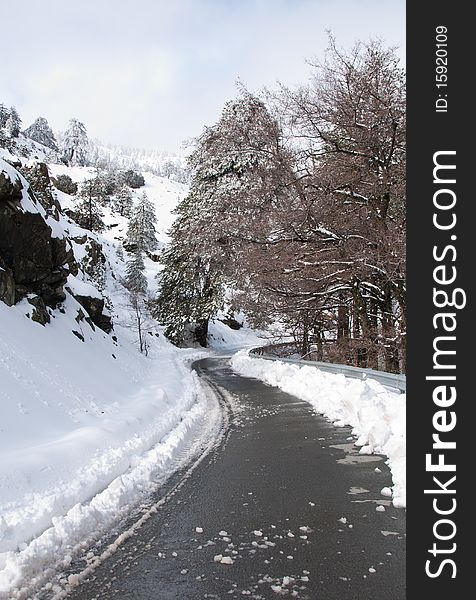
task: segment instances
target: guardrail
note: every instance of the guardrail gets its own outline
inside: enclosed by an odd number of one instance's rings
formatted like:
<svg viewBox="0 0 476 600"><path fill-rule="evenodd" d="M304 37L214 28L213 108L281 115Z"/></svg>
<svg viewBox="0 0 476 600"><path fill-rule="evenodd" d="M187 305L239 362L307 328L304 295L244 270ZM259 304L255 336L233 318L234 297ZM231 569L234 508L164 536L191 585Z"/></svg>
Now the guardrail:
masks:
<svg viewBox="0 0 476 600"><path fill-rule="evenodd" d="M406 376L401 374L394 374L376 370L332 363L327 363L315 361L296 359L288 359L263 355L262 353L265 348L256 348L249 351L249 355L266 360L278 361L287 363L311 366L331 373L342 374L345 376L363 380L368 378L376 380L384 386L404 393L406 392Z"/></svg>

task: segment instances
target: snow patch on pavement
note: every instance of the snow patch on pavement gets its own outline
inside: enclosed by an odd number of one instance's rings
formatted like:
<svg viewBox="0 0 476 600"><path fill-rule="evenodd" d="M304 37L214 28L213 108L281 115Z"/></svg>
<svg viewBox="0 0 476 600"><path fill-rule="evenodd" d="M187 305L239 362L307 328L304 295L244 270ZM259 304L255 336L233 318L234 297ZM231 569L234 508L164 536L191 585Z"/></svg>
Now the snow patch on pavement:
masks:
<svg viewBox="0 0 476 600"><path fill-rule="evenodd" d="M295 365L278 361L272 361L250 357L244 349L231 358L231 366L239 374L258 379L310 403L317 412L325 416L337 426L349 425L353 427L353 434L358 438L355 444L360 447L360 454L382 454L388 457L388 462L394 482L391 491L394 507L406 507L406 440L405 429L406 395L392 392L373 379L360 380L347 378L343 375L324 372L315 367Z"/></svg>

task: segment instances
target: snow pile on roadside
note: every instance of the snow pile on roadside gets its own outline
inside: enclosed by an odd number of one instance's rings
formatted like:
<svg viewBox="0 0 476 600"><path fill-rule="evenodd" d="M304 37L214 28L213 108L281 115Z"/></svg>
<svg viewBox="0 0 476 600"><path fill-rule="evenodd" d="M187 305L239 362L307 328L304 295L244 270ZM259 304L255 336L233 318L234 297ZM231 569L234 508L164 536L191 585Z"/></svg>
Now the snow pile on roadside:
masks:
<svg viewBox="0 0 476 600"><path fill-rule="evenodd" d="M140 355L128 338L128 332L118 326L116 331L121 342L116 343L103 332L90 330L83 342L71 334L71 328L77 325L72 316L74 299L68 296L64 314L58 313L47 327L34 323L23 315L29 307L25 301L11 308L0 303L0 321L3 329L0 341L0 400L2 417L0 424L0 597L15 597L12 591L25 581L32 582L49 565L57 561L63 567L74 553L74 546L103 532L120 514L121 509L135 502L154 485L157 478L174 470L173 464L177 456L184 452L183 445L201 437L213 421L213 411L202 394L196 376L183 362L192 353L175 349L161 337L154 337L148 360Z"/></svg>
<svg viewBox="0 0 476 600"><path fill-rule="evenodd" d="M245 350L234 355L231 361L232 368L240 374L258 379L310 403L318 413L323 414L337 426L349 425L353 427L353 434L358 437L356 445L361 447L361 454L376 453L386 455L393 479L392 495L394 507L406 507L406 454L405 421L406 396L388 390L375 380L368 379L363 381L321 371L314 367L298 365L249 357Z"/></svg>
<svg viewBox="0 0 476 600"><path fill-rule="evenodd" d="M245 324L241 328L236 330L232 329L225 323L221 320L223 316L219 315L210 321L209 326L209 332L208 339L210 348L219 351L235 351L239 349L255 347L258 345L264 345L268 342L264 334L252 329Z"/></svg>

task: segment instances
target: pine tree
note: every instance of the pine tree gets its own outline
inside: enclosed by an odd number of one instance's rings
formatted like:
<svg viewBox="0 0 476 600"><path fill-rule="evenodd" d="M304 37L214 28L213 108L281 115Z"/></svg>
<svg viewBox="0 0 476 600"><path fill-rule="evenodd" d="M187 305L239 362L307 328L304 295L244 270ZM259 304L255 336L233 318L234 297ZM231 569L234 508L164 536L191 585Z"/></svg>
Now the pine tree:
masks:
<svg viewBox="0 0 476 600"><path fill-rule="evenodd" d="M131 291L145 296L147 292L147 280L144 274L145 267L141 251L136 251L127 262L126 269L126 287Z"/></svg>
<svg viewBox="0 0 476 600"><path fill-rule="evenodd" d="M10 107L10 114L5 124L5 128L10 138L18 138L20 134L21 128L21 120L18 113L14 107Z"/></svg>
<svg viewBox="0 0 476 600"><path fill-rule="evenodd" d="M184 342L187 329L192 329L195 340L205 347L207 343L208 324L211 317L223 306L224 289L222 277L216 270L211 269L207 258L195 255L190 257L186 244L182 247L175 245L166 249L162 255L163 271L158 275L159 293L154 305L153 315L165 328L165 335L174 343L179 345Z"/></svg>
<svg viewBox="0 0 476 600"><path fill-rule="evenodd" d="M89 141L88 139L85 125L78 120L74 118L70 120L68 128L64 135L62 143L62 150L63 158L68 165L73 166L88 166L89 162Z"/></svg>
<svg viewBox="0 0 476 600"><path fill-rule="evenodd" d="M135 250L142 252L148 251L152 252L156 250L158 246L155 229L156 220L155 210L153 205L148 198L146 192L142 192L137 205L133 208L127 233L127 245Z"/></svg>
<svg viewBox="0 0 476 600"><path fill-rule="evenodd" d="M282 159L275 153L279 129L261 101L246 92L238 100L227 104L217 125L207 129L198 141L189 163L194 172L189 195L175 209L178 216L170 232L171 244L160 256L164 267L159 280L159 293L155 306L155 315L166 328L165 333L175 343L183 343L187 329L195 327L195 337L202 345L206 345L208 322L223 305L225 281L233 280L240 266L235 254L240 240L249 237L250 221L256 220L258 230L260 213L266 213L274 201L277 185L273 174Z"/></svg>
<svg viewBox="0 0 476 600"><path fill-rule="evenodd" d="M66 174L61 174L53 179L54 186L59 190L69 195L73 195L77 194L78 190L78 184L72 180L70 176Z"/></svg>
<svg viewBox="0 0 476 600"><path fill-rule="evenodd" d="M120 174L120 178L121 178L124 184L134 189L140 188L145 185L145 180L142 174L138 172L131 169L127 169L129 170L124 171Z"/></svg>
<svg viewBox="0 0 476 600"><path fill-rule="evenodd" d="M149 311L146 298L148 286L147 280L144 274L145 268L141 250L136 250L126 264L126 271L125 286L128 291L130 304L133 311L134 319L132 326L137 332L140 351L147 355L148 351L147 339L145 334L148 321Z"/></svg>
<svg viewBox="0 0 476 600"><path fill-rule="evenodd" d="M33 124L28 127L24 132L24 135L29 138L53 150L58 151L58 146L52 130L47 121L44 117L38 117Z"/></svg>
<svg viewBox="0 0 476 600"><path fill-rule="evenodd" d="M113 204L114 209L118 212L121 216L130 217L132 209L133 203L132 195L128 187L124 185L117 192Z"/></svg>
<svg viewBox="0 0 476 600"><path fill-rule="evenodd" d="M87 180L81 185L80 194L80 201L76 204L74 212L74 217L78 224L83 227L92 231L100 232L104 230L105 225L103 219L100 196L98 196L98 190L95 179Z"/></svg>
<svg viewBox="0 0 476 600"><path fill-rule="evenodd" d="M197 204L192 193L180 203L175 211L179 214L170 231L171 243L161 254L161 262L163 269L158 275L159 291L153 307L153 315L165 328L165 334L174 344L181 345L184 341L188 330L193 332L194 340L206 347L209 319L223 306L224 292L224 274L218 263L200 245L192 232L194 212L197 208Z"/></svg>
<svg viewBox="0 0 476 600"><path fill-rule="evenodd" d="M123 262L125 261L124 253L122 245L119 244L116 249L116 254L119 260Z"/></svg>
<svg viewBox="0 0 476 600"><path fill-rule="evenodd" d="M7 121L10 115L10 113L8 109L2 104L4 103L0 103L0 129L5 127Z"/></svg>

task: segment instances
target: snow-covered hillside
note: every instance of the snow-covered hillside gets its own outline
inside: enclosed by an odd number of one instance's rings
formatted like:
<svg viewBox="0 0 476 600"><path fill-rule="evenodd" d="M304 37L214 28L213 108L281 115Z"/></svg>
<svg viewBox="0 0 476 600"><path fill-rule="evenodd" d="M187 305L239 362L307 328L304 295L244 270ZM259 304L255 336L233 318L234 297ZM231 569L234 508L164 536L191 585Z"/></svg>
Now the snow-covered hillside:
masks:
<svg viewBox="0 0 476 600"><path fill-rule="evenodd" d="M137 169L174 180L182 183L186 183L188 179L188 172L185 153L177 154L173 154L159 150L148 150L107 144L98 140L92 140L91 143L93 157L96 162L101 160L114 163L123 168L130 168Z"/></svg>
<svg viewBox="0 0 476 600"><path fill-rule="evenodd" d="M80 315L85 312L77 297L101 298L101 293L83 270L67 275L64 300L59 309L45 308L49 321L45 326L33 320L32 293L12 306L0 302L0 501L0 597L21 596L20 585L41 578L45 565L66 564L78 543L94 537L113 521L124 507L131 504L174 466L175 456L216 425L218 417L210 419L214 409L200 389L187 363L197 351L178 350L167 341L156 324L148 327L148 357L138 352L133 312L127 292L121 282L126 264L116 251L127 229L127 219L105 209L105 235L83 230L60 212L55 219L28 190L28 183L10 164L20 164L28 168L36 164L35 158L23 159L3 149L0 169L6 188L21 187L22 199L17 211L32 214L52 239L62 239L80 266L90 244L96 243L105 259L106 282L102 294L107 297L114 330L108 334ZM166 232L173 220L172 209L187 190L185 185L147 173L145 190L154 204L158 216L157 237L163 244L167 239ZM78 183L92 175L91 169L49 163L50 177L66 174ZM156 262L146 258L146 273L152 292L158 268ZM72 205L72 197L53 188L54 197L64 211ZM32 142L29 147L40 160L45 160L49 152Z"/></svg>

